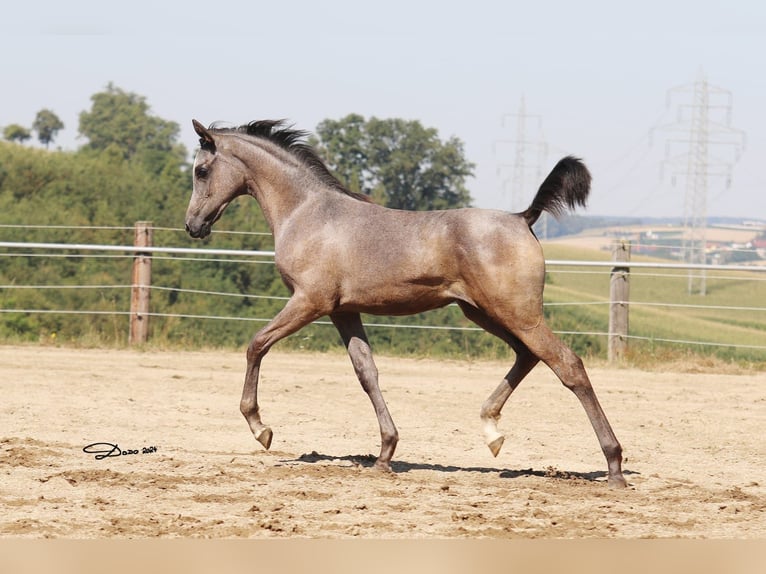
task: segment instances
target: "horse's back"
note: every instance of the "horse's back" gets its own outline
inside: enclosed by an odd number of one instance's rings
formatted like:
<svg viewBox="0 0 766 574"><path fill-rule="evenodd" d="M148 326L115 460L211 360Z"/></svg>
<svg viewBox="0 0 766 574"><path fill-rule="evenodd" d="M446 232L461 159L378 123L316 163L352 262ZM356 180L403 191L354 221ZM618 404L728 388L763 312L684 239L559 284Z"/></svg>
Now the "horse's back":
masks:
<svg viewBox="0 0 766 574"><path fill-rule="evenodd" d="M402 211L359 202L343 201L343 211L337 208L312 216L323 223L314 226L309 234L303 226L296 226L295 236L282 243L283 249L277 249L277 264L288 284L309 292L318 305L331 309L394 315L414 313L440 307L457 300L481 307L509 296L525 298L535 304L541 299L544 265L540 245L521 216L501 211L470 208L438 211Z"/></svg>
<svg viewBox="0 0 766 574"><path fill-rule="evenodd" d="M438 307L453 301L463 301L480 307L510 296L531 301L535 306L540 301L544 277L544 260L540 244L520 215L494 210L465 208L445 211L413 212L390 210L375 210L376 216L359 229L364 239L357 237L346 264L356 267L356 272L347 274L346 281L362 286L370 293L383 293L395 299L420 300L424 307ZM353 258L363 265L354 265ZM411 308L408 304L402 313Z"/></svg>

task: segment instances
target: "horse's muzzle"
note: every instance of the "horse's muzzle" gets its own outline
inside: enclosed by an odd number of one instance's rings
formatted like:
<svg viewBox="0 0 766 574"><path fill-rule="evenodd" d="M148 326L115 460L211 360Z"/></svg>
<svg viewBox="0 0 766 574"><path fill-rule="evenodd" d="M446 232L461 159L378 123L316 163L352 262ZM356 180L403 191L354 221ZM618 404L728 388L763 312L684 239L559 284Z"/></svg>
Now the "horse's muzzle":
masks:
<svg viewBox="0 0 766 574"><path fill-rule="evenodd" d="M187 221L185 225L185 229L190 236L194 238L201 239L206 237L211 234L212 222L205 221L200 225L196 225Z"/></svg>
<svg viewBox="0 0 766 574"><path fill-rule="evenodd" d="M188 210L185 223L186 231L194 238L204 238L210 235L213 226L220 218L230 201L226 201L221 204L216 211L208 214L204 218L197 215L190 215Z"/></svg>

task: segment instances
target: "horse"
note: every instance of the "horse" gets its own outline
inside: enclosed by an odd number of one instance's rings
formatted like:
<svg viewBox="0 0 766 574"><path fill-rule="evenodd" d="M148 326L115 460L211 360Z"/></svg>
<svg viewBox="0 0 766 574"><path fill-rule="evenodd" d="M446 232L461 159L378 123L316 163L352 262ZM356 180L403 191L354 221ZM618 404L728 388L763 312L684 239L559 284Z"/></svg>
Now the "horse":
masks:
<svg viewBox="0 0 766 574"><path fill-rule="evenodd" d="M282 310L253 337L246 351L247 364L240 408L256 440L268 451L273 437L272 429L261 421L257 392L262 359L274 344L321 317L328 316L341 336L360 384L372 403L380 429L381 449L373 468L389 471L399 435L380 390L377 369L359 313L379 315L409 315L456 303L468 319L506 343L515 353L515 362L494 392L482 404L480 414L484 438L493 456L497 456L505 439L497 427L502 408L524 377L542 360L577 397L587 413L607 462L607 484L612 487L628 486L622 472L622 449L594 392L582 360L551 331L543 317L544 255L531 227L544 211L556 216L586 203L592 177L582 161L569 155L560 160L544 180L527 210L519 213L473 208L430 211L395 210L376 204L365 195L350 191L337 179L306 140L308 133L286 125L284 120L259 120L237 127L205 126L193 119L200 145L193 163L193 188L185 219L185 230L194 238L205 238L233 199L248 194L258 202L273 235L275 246L275 265L291 295Z"/></svg>

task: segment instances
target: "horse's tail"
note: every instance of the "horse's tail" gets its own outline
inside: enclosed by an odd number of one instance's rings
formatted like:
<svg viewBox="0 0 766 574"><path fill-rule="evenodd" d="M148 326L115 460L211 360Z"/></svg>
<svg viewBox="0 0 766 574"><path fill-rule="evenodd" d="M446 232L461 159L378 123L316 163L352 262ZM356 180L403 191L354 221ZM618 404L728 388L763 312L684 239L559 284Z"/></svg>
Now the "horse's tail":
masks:
<svg viewBox="0 0 766 574"><path fill-rule="evenodd" d="M544 210L558 218L567 209L574 209L577 205L585 207L590 188L591 176L587 168L581 160L572 156L567 156L560 160L542 183L530 206L521 214L531 228Z"/></svg>

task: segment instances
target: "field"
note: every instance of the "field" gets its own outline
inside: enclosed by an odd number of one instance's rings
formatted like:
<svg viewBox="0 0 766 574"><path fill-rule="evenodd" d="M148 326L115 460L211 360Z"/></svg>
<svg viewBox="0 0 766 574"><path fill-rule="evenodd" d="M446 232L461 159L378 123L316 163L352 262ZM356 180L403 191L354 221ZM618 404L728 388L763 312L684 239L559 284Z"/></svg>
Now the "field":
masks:
<svg viewBox="0 0 766 574"><path fill-rule="evenodd" d="M630 276L630 311L629 344L633 359L639 362L656 358L658 352L672 354L680 351L697 353L700 358L711 354L725 360L766 365L766 308L762 305L766 298L766 273L755 271L707 272L707 295L688 294L688 275L686 271L644 268L632 270ZM558 331L608 332L609 268L568 267L549 265L545 293L546 303L552 304L549 323ZM610 251L597 251L589 247L578 247L575 238L544 244L546 260L567 260L606 261L610 259ZM576 347L589 340L593 352L602 356L606 345L605 337L584 337L577 335L567 341ZM633 262L654 262L661 261L644 256L632 256ZM673 344L666 341L686 341L692 344ZM584 305L554 306L572 303L588 303ZM582 347L576 349L582 353L588 350Z"/></svg>
<svg viewBox="0 0 766 574"><path fill-rule="evenodd" d="M766 373L738 368L718 373L691 363L667 372L590 366L588 372L624 450L628 490L610 490L605 483L605 462L580 404L544 367L536 368L508 401L500 426L507 436L503 451L494 459L482 441L478 416L479 406L507 370L508 363L378 358L382 388L401 436L390 475L370 469L380 441L371 405L355 380L348 359L340 353L304 354L273 351L264 361L260 398L264 419L275 431L271 452L256 444L237 409L244 367L243 353L221 352L126 351L35 346L0 347L0 506L1 538L389 538L764 538L766 534ZM94 443L113 443L128 454L96 459L105 446L82 449Z"/></svg>

